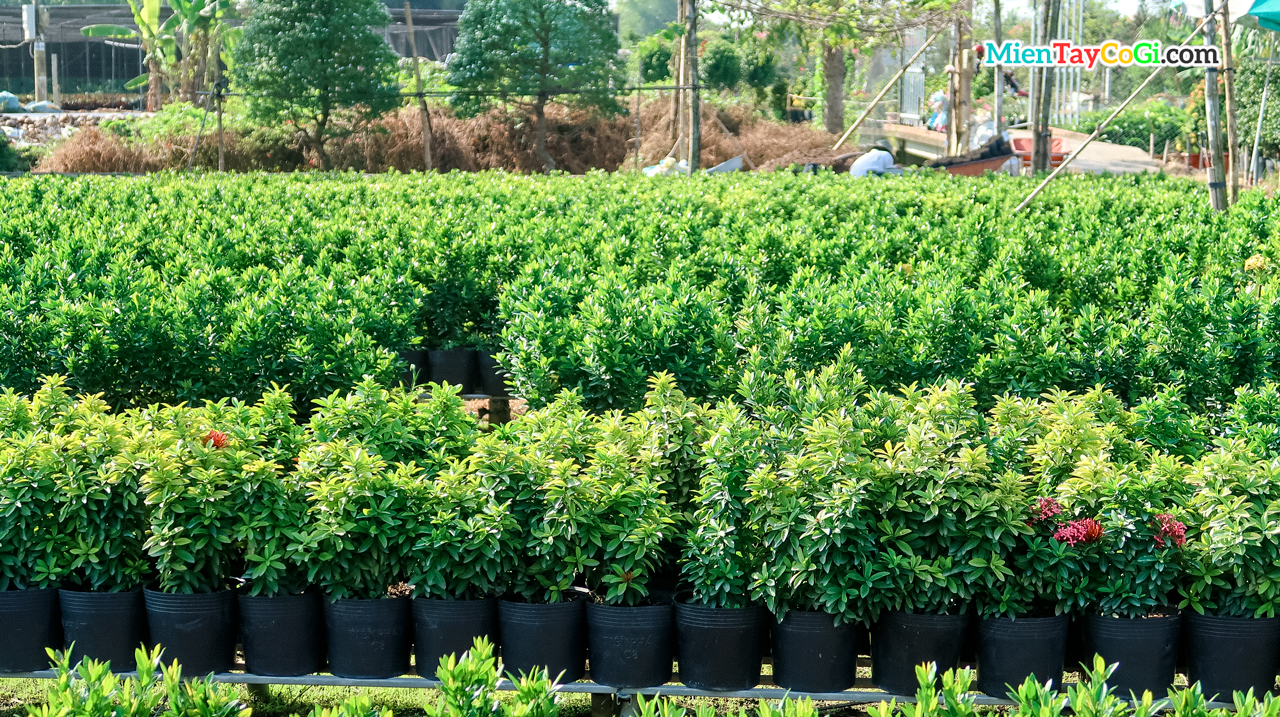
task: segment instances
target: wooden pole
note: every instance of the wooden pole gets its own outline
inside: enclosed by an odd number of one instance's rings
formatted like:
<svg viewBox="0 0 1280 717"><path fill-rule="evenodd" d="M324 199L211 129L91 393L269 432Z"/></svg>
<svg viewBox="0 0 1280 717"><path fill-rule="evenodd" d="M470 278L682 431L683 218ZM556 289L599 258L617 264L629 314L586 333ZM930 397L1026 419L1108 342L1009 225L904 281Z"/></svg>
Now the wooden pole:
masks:
<svg viewBox="0 0 1280 717"><path fill-rule="evenodd" d="M994 67L994 85L995 93L993 105L995 128L997 135L1001 134L1005 127L1003 116L1003 103L1004 87L1003 66L997 63ZM998 48L1002 42L1001 0L993 0L993 39L995 44Z"/></svg>
<svg viewBox="0 0 1280 717"><path fill-rule="evenodd" d="M1222 211L1227 208L1227 196L1223 160L1224 151L1221 121L1221 106L1218 84L1218 67L1207 67L1205 71L1205 107L1208 132L1209 149L1212 163L1207 175L1211 205L1215 210ZM1215 14L1212 0L1205 0L1206 7L1204 27L1204 45L1214 45L1216 35Z"/></svg>
<svg viewBox="0 0 1280 717"><path fill-rule="evenodd" d="M641 68L639 72L639 81L636 91L636 105L635 116L636 124L635 147L635 168L638 172L640 168L640 156L642 136L641 131L641 111L642 105L641 96L642 92L639 88L643 83L643 69Z"/></svg>
<svg viewBox="0 0 1280 717"><path fill-rule="evenodd" d="M1051 166L1052 131L1049 124L1054 88L1055 73L1054 68L1039 68L1040 78L1037 100L1038 106L1035 111L1035 125L1033 137L1032 174L1048 170ZM1061 0L1045 0L1046 6L1041 16L1040 42L1045 45L1050 44L1059 25L1061 10Z"/></svg>
<svg viewBox="0 0 1280 717"><path fill-rule="evenodd" d="M1234 86L1234 67L1229 8L1229 0L1223 0L1221 12L1222 16L1222 44L1225 78L1225 109L1227 121L1227 161L1223 169L1229 171L1228 186L1228 204L1234 204L1238 201L1241 158L1240 145L1236 117L1236 108Z"/></svg>
<svg viewBox="0 0 1280 717"><path fill-rule="evenodd" d="M671 103L671 122L670 139L677 140L683 135L683 116L681 112L683 91L678 89L673 91ZM685 85L686 39L686 35L682 34L678 41L678 50L676 60L675 86L680 87ZM684 0L680 0L677 4L677 22L683 25L685 21L686 7ZM675 156L679 158L677 148Z"/></svg>
<svg viewBox="0 0 1280 717"><path fill-rule="evenodd" d="M690 80L689 135L689 151L688 164L690 176L700 168L700 100L697 65L698 42L697 37L697 9L696 0L687 0L688 4L686 15L686 29L688 58L686 68Z"/></svg>
<svg viewBox="0 0 1280 717"><path fill-rule="evenodd" d="M838 149L853 132L857 130L873 109L897 82L905 72L925 51L944 30L939 29L923 43L916 52L881 89L857 119L844 133L833 147L833 151Z"/></svg>
<svg viewBox="0 0 1280 717"><path fill-rule="evenodd" d="M433 161L431 141L432 131L428 107L423 92L420 70L419 57L416 47L416 38L413 23L413 17L410 3L406 1L404 5L410 50L413 57L413 62L416 92L419 100L420 122L424 147L424 163L425 171L429 172L433 170Z"/></svg>
<svg viewBox="0 0 1280 717"><path fill-rule="evenodd" d="M225 142L223 122L223 89L220 57L222 46L222 39L219 33L214 46L214 51L212 55L213 73L214 77L213 88L216 105L217 140L218 146L218 172L225 172Z"/></svg>
<svg viewBox="0 0 1280 717"><path fill-rule="evenodd" d="M1066 157L1060 166L1052 172L1014 209L1015 213L1027 207L1031 202L1046 186L1069 166L1091 142L1101 135L1106 128L1151 82L1164 66L1160 66L1153 70L1132 94L1112 112L1076 150ZM1210 11L1198 27L1190 33L1191 38L1198 33L1205 24L1211 21L1212 11Z"/></svg>

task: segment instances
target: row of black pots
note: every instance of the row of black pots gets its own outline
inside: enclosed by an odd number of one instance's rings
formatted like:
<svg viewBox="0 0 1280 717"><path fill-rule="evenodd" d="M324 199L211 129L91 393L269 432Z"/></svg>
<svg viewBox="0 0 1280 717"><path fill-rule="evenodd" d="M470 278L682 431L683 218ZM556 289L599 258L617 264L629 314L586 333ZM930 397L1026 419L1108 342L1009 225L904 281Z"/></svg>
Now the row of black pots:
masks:
<svg viewBox="0 0 1280 717"><path fill-rule="evenodd" d="M506 381L495 356L485 351L464 348L441 350L424 350L412 349L402 351L400 355L410 366L401 379L405 385L420 385L428 382L445 383L460 386L462 394L481 394L503 397L507 396Z"/></svg>
<svg viewBox="0 0 1280 717"><path fill-rule="evenodd" d="M252 597L228 591L187 596L154 592L94 593L35 589L0 593L0 672L26 672L48 667L45 647L76 645L72 660L85 656L111 661L117 669L131 669L134 648L147 641L165 646L165 659L181 662L188 676L227 671L233 668L237 637L242 644L248 673L277 676L302 675L325 670L342 677L383 678L409 672L411 648L420 672L430 677L443 655L464 653L479 635L501 644L504 665L511 676L542 667L566 682L583 678L589 653L593 681L618 688L651 687L671 680L673 658L679 659L682 683L703 690L745 690L759 684L763 655L771 637L775 684L799 692L836 692L854 686L858 655L867 653L867 631L854 623L837 625L829 614L793 611L772 627L763 608L721 609L686 604L636 607L605 606L579 599L544 606L499 600L455 601L400 598L328 601L313 593L286 597ZM1084 652L1120 665L1109 682L1123 694L1148 690L1161 696L1174 680L1180 638L1186 642L1190 680L1201 682L1205 693L1227 695L1238 690L1271 691L1280 667L1280 618L1234 618L1189 614L1137 619L1090 617L1084 621ZM998 697L1030 676L1059 681L1066 661L1069 617L984 619L977 623L978 690ZM917 686L915 665L934 661L941 671L959 665L970 615L919 615L891 611L871 627L872 683L893 694L912 694Z"/></svg>

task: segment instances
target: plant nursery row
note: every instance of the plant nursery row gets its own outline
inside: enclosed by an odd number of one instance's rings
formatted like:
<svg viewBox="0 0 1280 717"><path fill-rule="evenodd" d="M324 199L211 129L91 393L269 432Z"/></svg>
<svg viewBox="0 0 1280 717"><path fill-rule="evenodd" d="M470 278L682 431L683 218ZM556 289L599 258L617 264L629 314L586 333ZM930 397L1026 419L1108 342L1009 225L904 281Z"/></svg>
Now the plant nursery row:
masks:
<svg viewBox="0 0 1280 717"><path fill-rule="evenodd" d="M543 666L566 681L581 678L589 658L592 680L621 687L663 684L678 659L682 682L709 690L744 689L758 682L764 650L772 651L775 682L798 691L836 691L853 685L856 655L870 653L874 683L896 694L910 693L920 662L955 667L969 633L976 647L979 689L995 695L1032 674L1059 679L1073 629L1088 650L1120 665L1113 684L1159 694L1171 683L1181 645L1190 675L1209 693L1271 689L1280 670L1280 580L1280 462L1274 457L1280 389L1243 389L1212 425L1168 388L1130 408L1107 389L1002 397L983 411L972 387L955 382L888 392L868 384L847 349L830 365L806 373L744 373L735 399L708 405L682 394L669 374L655 377L638 411L595 414L571 391L510 424L483 433L452 387L435 385L426 396L369 382L318 400L303 424L287 391L274 388L251 405L237 400L113 410L98 396L76 395L57 377L31 395L0 393L0 642L0 669L11 672L45 667L44 648L63 645L122 664L143 639L160 644L193 675L230 669L238 642L251 672L387 677L437 662L440 655L465 650L477 634L494 638L510 671Z"/></svg>
<svg viewBox="0 0 1280 717"><path fill-rule="evenodd" d="M1037 213L1012 212L1030 186L1013 178L968 181L928 175L851 189L847 178L770 174L669 183L619 175L531 177L483 173L403 177L252 176L109 178L33 177L0 182L0 385L32 393L45 375L65 375L69 386L123 407L234 397L252 401L276 384L291 386L299 409L370 376L390 386L405 368L405 350L477 349L499 354L516 393L540 408L573 388L591 411L640 409L650 376L666 370L690 397L731 398L742 372L818 369L849 344L868 384L882 388L952 379L969 381L983 410L1005 392L1032 397L1052 388L1085 391L1102 383L1129 404L1156 394L1163 383L1181 384L1188 404L1208 412L1231 401L1234 388L1280 377L1275 227L1277 199L1252 194L1226 213L1212 212L1195 182L1162 177L1072 177L1046 190Z"/></svg>

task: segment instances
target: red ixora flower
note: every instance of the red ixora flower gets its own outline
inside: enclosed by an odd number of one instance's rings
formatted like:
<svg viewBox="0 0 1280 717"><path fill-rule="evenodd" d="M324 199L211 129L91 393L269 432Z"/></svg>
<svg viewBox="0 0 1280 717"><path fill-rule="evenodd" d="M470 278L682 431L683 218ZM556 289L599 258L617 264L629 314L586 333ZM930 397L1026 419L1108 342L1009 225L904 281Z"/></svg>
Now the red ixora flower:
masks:
<svg viewBox="0 0 1280 717"><path fill-rule="evenodd" d="M1182 547L1185 543L1185 534L1186 528L1184 524L1174 519L1172 515L1166 513L1156 515L1155 519L1158 526L1154 539L1158 546L1167 547L1170 543L1175 547Z"/></svg>
<svg viewBox="0 0 1280 717"><path fill-rule="evenodd" d="M205 443L217 449L225 448L229 445L230 439L226 433L215 430L210 430L206 435L204 439Z"/></svg>
<svg viewBox="0 0 1280 717"><path fill-rule="evenodd" d="M1028 526L1036 523L1046 521L1062 513L1062 506L1056 499L1049 497L1041 497L1032 507L1032 516L1027 522Z"/></svg>
<svg viewBox="0 0 1280 717"><path fill-rule="evenodd" d="M1091 518L1084 518L1059 525L1053 536L1055 540L1074 546L1080 544L1089 544L1100 540L1104 532L1102 525L1097 521Z"/></svg>

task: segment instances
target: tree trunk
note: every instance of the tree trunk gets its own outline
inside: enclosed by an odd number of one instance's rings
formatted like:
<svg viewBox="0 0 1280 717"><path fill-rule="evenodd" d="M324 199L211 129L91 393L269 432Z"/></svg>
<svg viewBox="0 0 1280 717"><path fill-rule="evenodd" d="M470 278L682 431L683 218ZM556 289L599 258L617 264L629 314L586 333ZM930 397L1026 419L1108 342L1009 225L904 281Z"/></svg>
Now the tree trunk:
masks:
<svg viewBox="0 0 1280 717"><path fill-rule="evenodd" d="M555 162L546 149L546 127L545 104L547 100L545 96L539 95L534 105L535 119L535 156L543 163L544 171L549 173L555 169Z"/></svg>
<svg viewBox="0 0 1280 717"><path fill-rule="evenodd" d="M1052 68L1039 68L1041 78L1036 99L1039 107L1033 108L1034 124L1032 166L1033 173L1051 170L1051 148L1052 132L1049 124L1054 84L1054 72ZM1045 0L1045 6L1042 11L1040 39L1041 45L1049 45L1053 34L1057 31L1062 0Z"/></svg>
<svg viewBox="0 0 1280 717"><path fill-rule="evenodd" d="M1230 204L1235 204L1239 198L1239 181L1242 156L1236 119L1236 98L1234 84L1234 63L1228 0L1222 0L1222 23L1221 30L1224 67L1224 106L1227 123L1227 150L1229 155L1228 200Z"/></svg>
<svg viewBox="0 0 1280 717"><path fill-rule="evenodd" d="M148 79L147 110L151 112L159 111L162 104L162 87L163 81L159 61L153 58L148 61Z"/></svg>
<svg viewBox="0 0 1280 717"><path fill-rule="evenodd" d="M838 135L844 131L844 87L846 76L845 53L843 47L832 45L829 41L823 40L823 71L825 88L824 107L824 126L828 132Z"/></svg>

